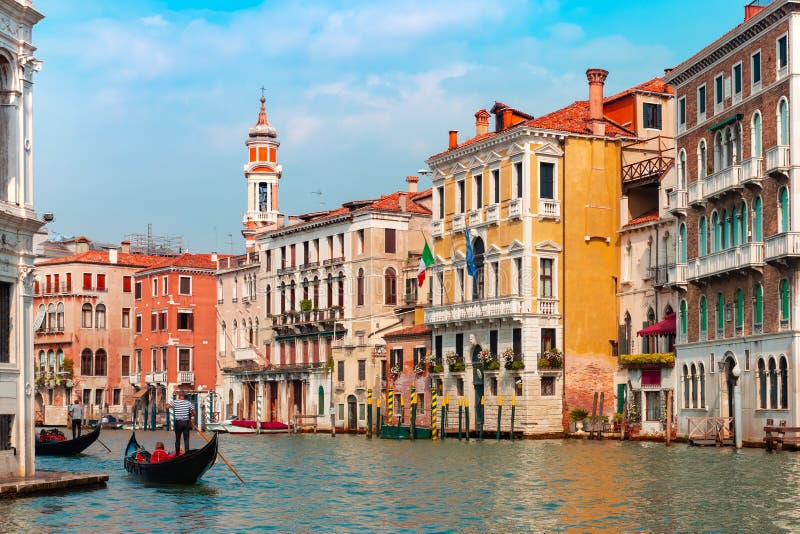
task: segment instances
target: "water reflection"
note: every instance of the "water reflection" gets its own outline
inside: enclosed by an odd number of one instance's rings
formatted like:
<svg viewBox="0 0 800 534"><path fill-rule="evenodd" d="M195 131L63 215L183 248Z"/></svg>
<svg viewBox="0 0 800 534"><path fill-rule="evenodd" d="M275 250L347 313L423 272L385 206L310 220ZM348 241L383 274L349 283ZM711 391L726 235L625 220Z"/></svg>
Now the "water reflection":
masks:
<svg viewBox="0 0 800 534"><path fill-rule="evenodd" d="M80 526L80 530L107 531L110 523L118 531L239 531L251 529L286 531L469 532L504 531L707 531L762 531L765 524L776 530L792 531L800 518L791 490L800 482L800 455L789 452L771 455L761 450L700 449L677 445L666 449L663 444L573 441L466 442L449 439L443 443L386 441L346 435L333 438L322 435L223 436L220 448L248 483L243 487L220 461L203 477L203 484L187 488L171 486L146 487L125 475L120 455L129 437L128 431L104 432L103 440L114 452L108 455L101 447L92 447L85 456L74 459L40 458L39 467L110 473L108 489L11 501L0 501L0 531L57 531ZM145 442L167 439L165 432L144 433Z"/></svg>

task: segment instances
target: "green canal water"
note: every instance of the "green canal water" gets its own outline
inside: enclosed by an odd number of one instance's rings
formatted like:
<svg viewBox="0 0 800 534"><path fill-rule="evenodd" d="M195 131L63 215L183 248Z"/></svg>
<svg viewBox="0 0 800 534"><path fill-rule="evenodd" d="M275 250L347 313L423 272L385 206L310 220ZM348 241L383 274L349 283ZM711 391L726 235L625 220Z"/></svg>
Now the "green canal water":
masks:
<svg viewBox="0 0 800 534"><path fill-rule="evenodd" d="M218 462L195 487L146 487L126 476L121 459L130 431L105 431L100 438L114 451L110 455L97 443L78 458L39 458L39 468L108 473L111 477L107 488L0 502L0 532L232 532L266 530L282 532L556 532L560 531L735 532L797 531L800 527L800 453L789 452L770 454L763 450L701 449L679 444L669 448L657 443L563 440L529 441L390 441L347 435L281 435L221 436L221 450L248 483L242 486L222 462ZM166 432L139 432L139 441L150 445L159 439L171 446ZM192 435L192 446L201 444L201 437Z"/></svg>

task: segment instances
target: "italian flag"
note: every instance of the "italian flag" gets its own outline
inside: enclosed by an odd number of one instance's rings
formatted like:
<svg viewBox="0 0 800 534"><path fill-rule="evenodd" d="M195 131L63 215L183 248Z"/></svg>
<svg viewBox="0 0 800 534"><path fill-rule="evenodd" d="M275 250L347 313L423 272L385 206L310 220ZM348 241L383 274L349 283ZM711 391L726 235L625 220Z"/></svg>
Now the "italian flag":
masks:
<svg viewBox="0 0 800 534"><path fill-rule="evenodd" d="M434 263L434 258L426 240L420 261L417 276L418 282L418 286L421 287L426 277L426 269Z"/></svg>

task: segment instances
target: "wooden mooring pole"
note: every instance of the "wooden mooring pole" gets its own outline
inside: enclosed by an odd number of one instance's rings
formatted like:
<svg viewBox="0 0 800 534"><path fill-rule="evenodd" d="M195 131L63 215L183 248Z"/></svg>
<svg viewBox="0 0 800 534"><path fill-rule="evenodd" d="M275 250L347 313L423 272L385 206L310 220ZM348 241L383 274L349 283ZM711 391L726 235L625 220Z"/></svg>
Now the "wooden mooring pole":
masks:
<svg viewBox="0 0 800 534"><path fill-rule="evenodd" d="M593 439L595 430L596 422L596 417L598 401L598 393L594 392L593 400L593 404L590 421L590 429L588 439Z"/></svg>
<svg viewBox="0 0 800 534"><path fill-rule="evenodd" d="M672 397L673 393L670 389L668 392L667 390L666 411L666 434L665 444L668 448L671 443L672 414Z"/></svg>
<svg viewBox="0 0 800 534"><path fill-rule="evenodd" d="M372 389L367 389L367 420L366 435L367 439L372 439L372 420L373 416L372 411Z"/></svg>
<svg viewBox="0 0 800 534"><path fill-rule="evenodd" d="M500 440L501 429L502 411L502 396L498 394L498 408L497 423L496 440Z"/></svg>

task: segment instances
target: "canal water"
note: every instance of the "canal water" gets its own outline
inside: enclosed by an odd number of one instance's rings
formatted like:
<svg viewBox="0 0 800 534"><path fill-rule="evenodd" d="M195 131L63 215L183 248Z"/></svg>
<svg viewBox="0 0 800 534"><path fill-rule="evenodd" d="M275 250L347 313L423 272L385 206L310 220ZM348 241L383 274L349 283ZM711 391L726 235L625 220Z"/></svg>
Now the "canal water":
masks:
<svg viewBox="0 0 800 534"><path fill-rule="evenodd" d="M557 532L561 531L734 532L795 531L800 527L800 505L796 490L800 481L800 453L689 447L681 443L668 448L661 443L565 440L525 441L388 441L349 435L281 435L221 436L221 450L248 483L243 486L220 460L195 487L146 487L126 476L121 459L130 431L105 431L100 438L113 450L110 455L97 443L78 458L39 458L39 468L108 473L111 477L107 488L0 502L0 532L234 532L256 530L287 532ZM139 432L139 441L151 446L157 439L172 447L169 433ZM193 447L203 440L193 433Z"/></svg>

